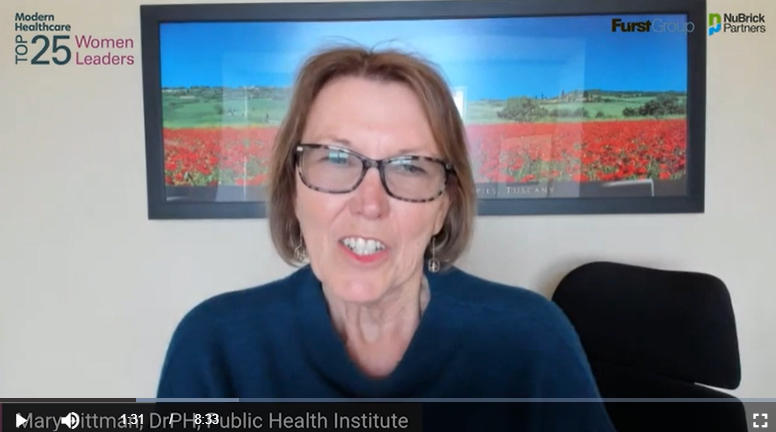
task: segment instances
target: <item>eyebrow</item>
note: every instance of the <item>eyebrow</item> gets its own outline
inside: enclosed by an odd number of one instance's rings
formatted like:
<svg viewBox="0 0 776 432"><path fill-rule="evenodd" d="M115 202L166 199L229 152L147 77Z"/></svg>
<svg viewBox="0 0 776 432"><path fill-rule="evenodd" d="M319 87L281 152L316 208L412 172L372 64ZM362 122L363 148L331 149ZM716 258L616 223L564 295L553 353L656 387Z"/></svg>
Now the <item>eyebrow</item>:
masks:
<svg viewBox="0 0 776 432"><path fill-rule="evenodd" d="M346 147L353 151L357 151L353 147L352 142L344 138L342 138L332 135L326 134L328 135L322 135L320 139L313 140L319 142L328 142ZM437 158L441 157L441 156L428 152L417 147L412 148L404 148L395 153L395 157L409 155L419 155Z"/></svg>
<svg viewBox="0 0 776 432"><path fill-rule="evenodd" d="M343 146L352 148L353 144L349 140L331 135L324 135L319 138L313 141L320 142L329 142L333 144L338 144Z"/></svg>

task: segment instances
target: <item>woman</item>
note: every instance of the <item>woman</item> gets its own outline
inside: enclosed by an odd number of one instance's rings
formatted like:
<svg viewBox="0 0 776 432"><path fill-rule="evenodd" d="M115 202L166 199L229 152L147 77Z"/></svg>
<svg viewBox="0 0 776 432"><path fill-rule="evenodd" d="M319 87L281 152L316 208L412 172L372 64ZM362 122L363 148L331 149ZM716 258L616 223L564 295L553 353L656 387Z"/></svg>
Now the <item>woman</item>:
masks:
<svg viewBox="0 0 776 432"><path fill-rule="evenodd" d="M415 57L394 51L375 52L347 46L322 52L309 59L300 71L287 116L278 133L270 173L270 224L273 243L286 263L305 265L286 278L256 288L223 294L205 301L190 312L175 331L163 369L158 397L322 398L598 398L597 389L576 334L557 307L537 293L480 279L452 266L469 245L477 203L462 121L444 79L432 66ZM611 431L601 404L591 405L582 416L541 420L545 424L569 422L573 430Z"/></svg>

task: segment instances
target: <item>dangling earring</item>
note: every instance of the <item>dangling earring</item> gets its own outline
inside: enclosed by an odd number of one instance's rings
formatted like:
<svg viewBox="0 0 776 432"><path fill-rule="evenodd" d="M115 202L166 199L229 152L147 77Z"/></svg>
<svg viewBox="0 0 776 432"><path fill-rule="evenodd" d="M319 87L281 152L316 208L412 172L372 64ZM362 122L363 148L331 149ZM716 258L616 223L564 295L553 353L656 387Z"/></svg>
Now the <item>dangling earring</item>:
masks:
<svg viewBox="0 0 776 432"><path fill-rule="evenodd" d="M439 272L441 266L439 260L435 256L435 237L432 237L431 250L431 257L428 261L428 270L433 273Z"/></svg>
<svg viewBox="0 0 776 432"><path fill-rule="evenodd" d="M300 242L296 247L294 251L294 256L297 261L301 263L306 263L308 259L308 257L306 249L304 245L304 240L300 238Z"/></svg>

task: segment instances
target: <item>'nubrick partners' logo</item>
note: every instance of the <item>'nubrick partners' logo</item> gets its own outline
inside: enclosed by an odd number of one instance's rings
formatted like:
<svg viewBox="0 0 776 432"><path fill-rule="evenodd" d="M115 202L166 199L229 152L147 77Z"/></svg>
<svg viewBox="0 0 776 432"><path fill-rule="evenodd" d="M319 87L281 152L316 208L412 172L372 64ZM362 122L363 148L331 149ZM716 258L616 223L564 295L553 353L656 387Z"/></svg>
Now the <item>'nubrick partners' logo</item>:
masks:
<svg viewBox="0 0 776 432"><path fill-rule="evenodd" d="M134 48L135 44L132 38L105 38L88 34L71 34L72 29L70 24L57 22L54 15L40 13L28 14L19 12L14 14L15 46L15 65L55 65L114 66L135 64Z"/></svg>
<svg viewBox="0 0 776 432"><path fill-rule="evenodd" d="M717 13L710 13L708 16L708 35L711 36L721 32L740 33L766 33L765 17L763 13L746 13L730 14L728 13L721 15Z"/></svg>
<svg viewBox="0 0 776 432"><path fill-rule="evenodd" d="M721 31L722 25L721 15L712 12L709 16L709 37L716 33Z"/></svg>

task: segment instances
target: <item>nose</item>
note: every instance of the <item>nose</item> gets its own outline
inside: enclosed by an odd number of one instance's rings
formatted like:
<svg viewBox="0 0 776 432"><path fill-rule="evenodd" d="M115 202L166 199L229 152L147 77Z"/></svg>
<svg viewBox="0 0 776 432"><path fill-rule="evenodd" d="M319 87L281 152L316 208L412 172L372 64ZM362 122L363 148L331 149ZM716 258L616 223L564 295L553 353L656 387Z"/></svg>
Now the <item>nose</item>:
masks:
<svg viewBox="0 0 776 432"><path fill-rule="evenodd" d="M379 171L373 168L368 170L363 180L359 186L355 191L350 203L352 213L371 219L378 219L385 216L388 212L389 206L389 196L383 186L380 179Z"/></svg>

